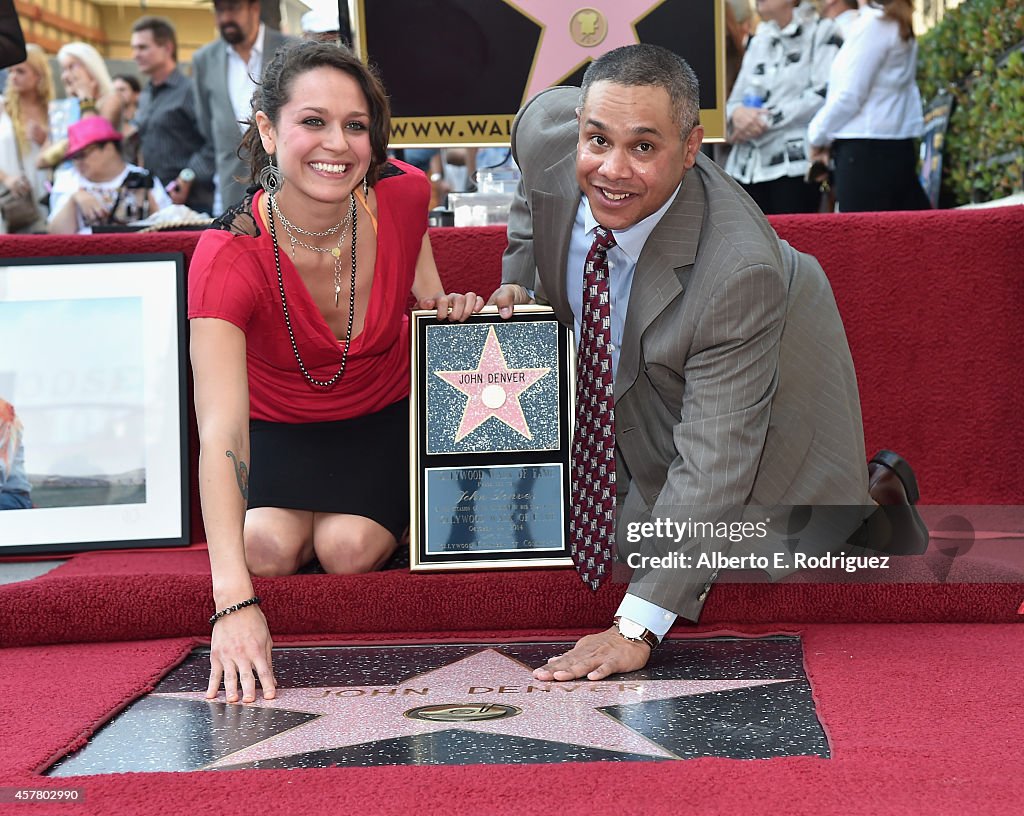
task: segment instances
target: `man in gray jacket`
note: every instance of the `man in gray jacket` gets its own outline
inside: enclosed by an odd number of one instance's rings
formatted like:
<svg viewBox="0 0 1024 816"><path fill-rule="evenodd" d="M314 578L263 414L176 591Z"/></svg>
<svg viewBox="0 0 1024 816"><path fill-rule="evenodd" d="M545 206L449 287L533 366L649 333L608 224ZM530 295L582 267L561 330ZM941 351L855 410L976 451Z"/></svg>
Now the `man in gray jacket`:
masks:
<svg viewBox="0 0 1024 816"><path fill-rule="evenodd" d="M264 67L282 45L290 39L260 23L260 0L214 0L214 15L221 37L197 51L193 57L193 75L198 123L216 164L214 215L241 201L251 178L248 165L239 158L237 152L251 113L251 98Z"/></svg>
<svg viewBox="0 0 1024 816"><path fill-rule="evenodd" d="M613 405L615 538L620 556L636 548L629 532L657 520L712 522L757 508L813 507L830 536L811 544L839 549L849 537L859 544L891 546L895 525L903 551L928 541L910 505L918 496L913 473L899 456L883 450L867 467L856 377L842 322L829 284L818 262L781 241L751 199L701 151L697 79L683 59L654 45L636 45L610 51L589 66L581 88L555 88L539 94L518 114L511 141L523 180L510 215L502 285L492 298L504 316L532 298L550 303L559 319L577 330L598 301L611 309L584 337L604 332L611 377L598 400ZM636 570L612 628L583 638L575 648L534 672L539 680L597 679L640 668L678 615L696 621L719 568L695 557L708 542L690 534L670 542L672 554L693 558L676 568ZM608 489L574 475L573 517ZM579 538L573 553L585 581L596 583L608 572L603 552L578 559ZM902 505L903 516L876 519L875 504ZM579 371L591 367L581 349ZM606 269L595 277L593 257ZM881 529L885 541L865 540Z"/></svg>

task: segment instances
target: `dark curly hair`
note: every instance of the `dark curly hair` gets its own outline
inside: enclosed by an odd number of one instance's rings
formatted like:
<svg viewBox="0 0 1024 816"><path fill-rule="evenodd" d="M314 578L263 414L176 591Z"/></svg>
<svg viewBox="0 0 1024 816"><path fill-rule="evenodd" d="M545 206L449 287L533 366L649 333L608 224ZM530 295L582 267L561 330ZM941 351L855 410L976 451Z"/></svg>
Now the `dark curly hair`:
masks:
<svg viewBox="0 0 1024 816"><path fill-rule="evenodd" d="M366 176L367 182L372 185L379 177L381 169L387 160L387 146L390 133L390 108L387 95L375 70L365 64L348 48L336 44L311 41L300 41L281 47L267 66L252 98L252 115L238 151L239 158L249 161L253 180L257 178L260 171L270 159L263 147L255 117L256 111L262 111L276 127L279 123L280 111L289 101L292 88L296 79L307 72L322 67L334 68L352 77L363 91L369 107L371 160Z"/></svg>

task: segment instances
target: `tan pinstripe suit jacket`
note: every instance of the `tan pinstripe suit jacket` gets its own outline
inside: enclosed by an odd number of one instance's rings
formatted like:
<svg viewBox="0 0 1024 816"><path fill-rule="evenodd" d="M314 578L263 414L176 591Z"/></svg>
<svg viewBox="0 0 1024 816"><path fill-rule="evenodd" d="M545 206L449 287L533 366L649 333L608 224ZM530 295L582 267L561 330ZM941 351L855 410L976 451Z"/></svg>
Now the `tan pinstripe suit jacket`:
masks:
<svg viewBox="0 0 1024 816"><path fill-rule="evenodd" d="M781 241L748 196L714 163L700 154L671 207L652 233L638 262L630 295L615 384L615 404L618 490L617 541L620 554L637 548L624 540L628 523L660 518L711 520L724 509L744 505L870 505L861 415L853 363L831 288L818 262ZM580 193L575 176L577 88L555 88L538 95L517 117L512 134L513 151L523 173L523 183L509 219L509 247L503 259L503 280L532 288L553 307L561 322L574 325L566 294L566 257ZM635 572L629 592L695 621L714 575L710 569Z"/></svg>

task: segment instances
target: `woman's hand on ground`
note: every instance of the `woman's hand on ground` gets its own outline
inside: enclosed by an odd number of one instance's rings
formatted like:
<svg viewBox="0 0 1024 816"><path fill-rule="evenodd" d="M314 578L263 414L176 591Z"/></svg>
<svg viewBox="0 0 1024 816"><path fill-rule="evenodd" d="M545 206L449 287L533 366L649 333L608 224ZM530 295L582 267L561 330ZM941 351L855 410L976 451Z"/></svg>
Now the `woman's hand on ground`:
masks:
<svg viewBox="0 0 1024 816"><path fill-rule="evenodd" d="M239 685L241 689L241 702L250 703L256 701L256 681L262 686L264 699L270 700L276 696L276 683L272 667L272 641L264 615L257 605L253 605L227 615L215 623L211 639L211 669L208 689L206 695L207 699L216 699L223 681L226 702L239 702Z"/></svg>

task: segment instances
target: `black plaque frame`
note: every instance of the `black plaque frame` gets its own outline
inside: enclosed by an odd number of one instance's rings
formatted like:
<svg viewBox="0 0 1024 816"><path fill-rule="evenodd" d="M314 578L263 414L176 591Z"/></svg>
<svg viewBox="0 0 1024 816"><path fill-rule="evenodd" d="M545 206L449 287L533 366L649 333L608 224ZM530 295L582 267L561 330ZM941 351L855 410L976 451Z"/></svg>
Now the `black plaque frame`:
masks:
<svg viewBox="0 0 1024 816"><path fill-rule="evenodd" d="M412 315L412 376L410 406L410 477L411 483L410 566L415 571L571 566L567 532L570 494L570 460L575 372L575 358L571 332L559 323L549 307L520 306L511 320L503 320L491 306L461 325L438 321L433 311L415 311ZM431 417L459 417L459 433L470 399L430 369L439 349L457 349L464 359L480 361L492 330L506 358L506 346L525 371L532 359L556 364L515 399L526 401L531 388L538 387L543 397L540 410L557 410L555 421L548 413L544 431L518 449L479 441L496 428L509 438L517 438L518 431L502 428L503 421L491 415L457 442L445 425L449 448L436 443L440 435ZM516 333L551 339L541 344L515 344ZM541 414L529 405L523 411L527 421ZM496 545L492 539L503 538L508 531L509 546ZM486 514L500 505L501 520ZM448 530L448 541L440 541L440 530ZM451 513L450 526L441 519L444 513Z"/></svg>

